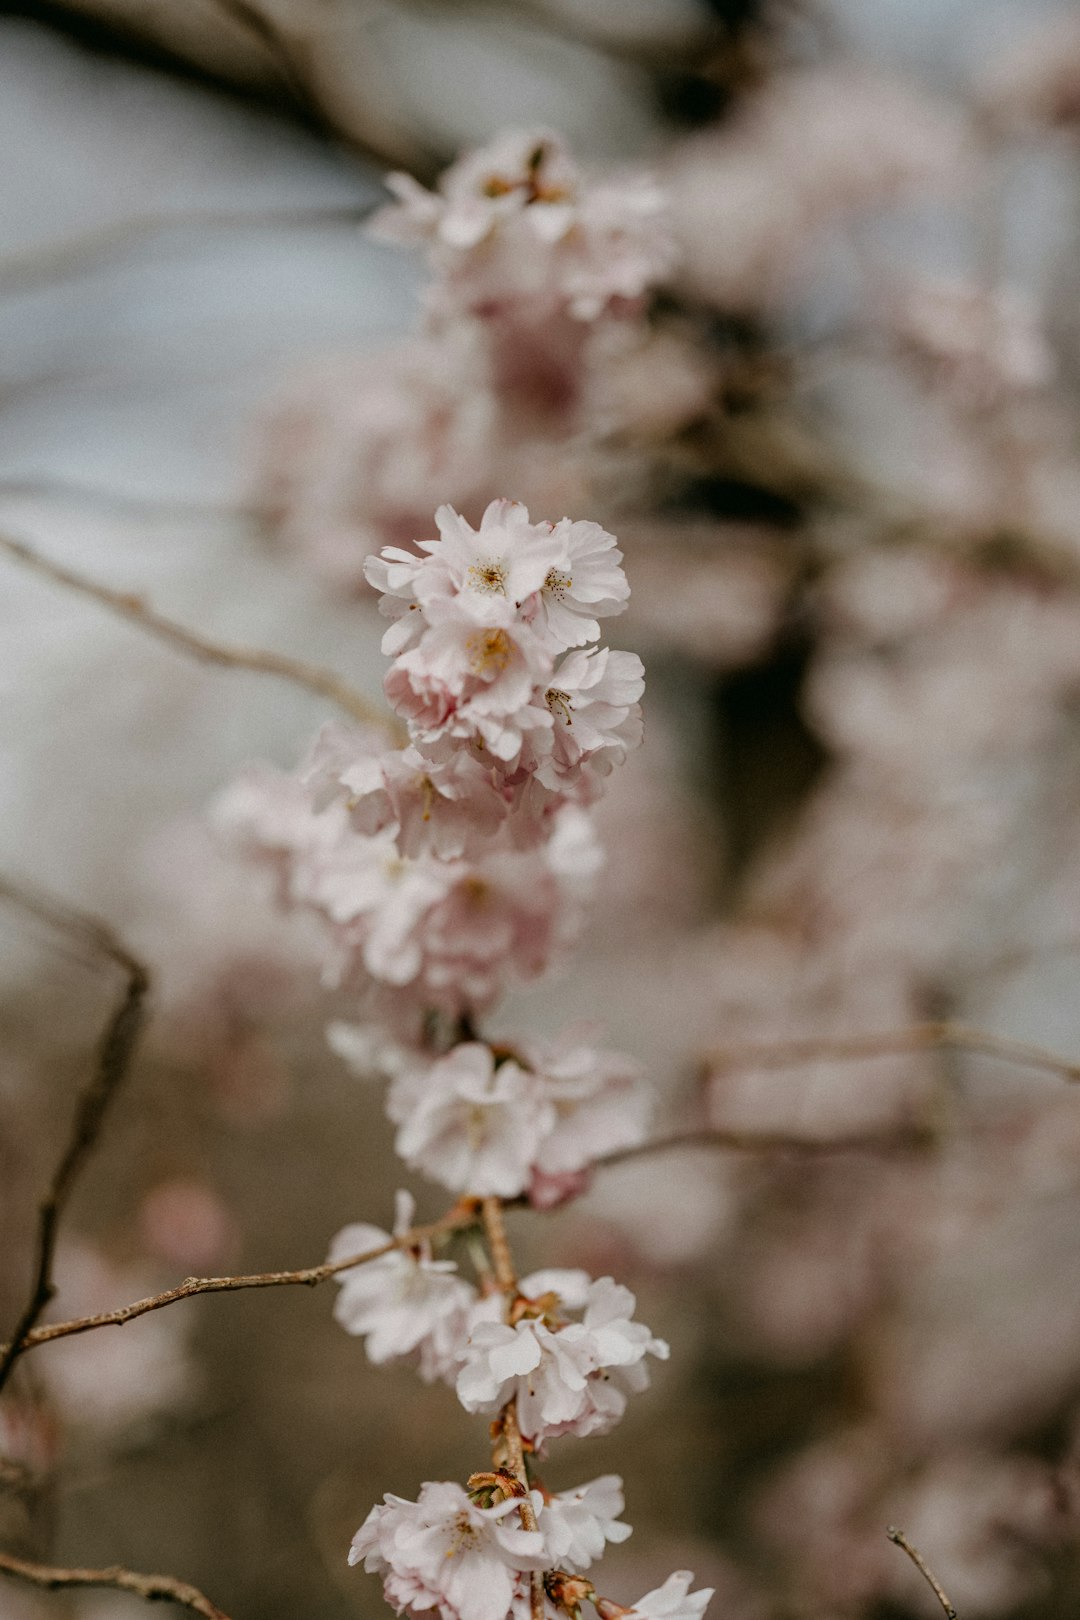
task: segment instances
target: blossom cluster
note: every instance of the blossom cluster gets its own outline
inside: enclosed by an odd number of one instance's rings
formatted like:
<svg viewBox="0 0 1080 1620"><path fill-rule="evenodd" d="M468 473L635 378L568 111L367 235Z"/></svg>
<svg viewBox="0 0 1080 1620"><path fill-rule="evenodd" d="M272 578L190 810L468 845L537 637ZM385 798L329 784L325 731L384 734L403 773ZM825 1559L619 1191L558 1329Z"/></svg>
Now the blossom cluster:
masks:
<svg viewBox="0 0 1080 1620"><path fill-rule="evenodd" d="M376 215L374 230L391 240L426 243L433 275L431 303L438 312L493 314L520 304L534 312L561 306L579 320L592 320L614 304L630 303L669 272L673 265L672 241L664 222L664 195L654 179L641 172L587 182L557 134L548 130L509 130L458 160L441 177L433 193L404 173L391 174L386 181L396 201Z"/></svg>
<svg viewBox="0 0 1080 1620"><path fill-rule="evenodd" d="M363 588L363 560L381 547L408 542L432 507L447 500L474 521L497 492L512 487L534 506L559 507L578 501L604 479L596 451L622 425L621 364L649 344L648 295L670 278L676 256L663 187L644 169L592 177L574 161L562 140L548 129L507 131L453 163L431 192L403 173L386 181L394 200L375 214L370 231L377 238L425 248L430 274L421 331L377 356L335 356L295 381L268 423L260 473L260 505L274 530L336 584ZM697 354L675 368L695 378L702 367Z"/></svg>
<svg viewBox="0 0 1080 1620"><path fill-rule="evenodd" d="M373 980L386 990L384 1005L406 1018L433 1007L457 1018L486 1010L508 979L536 976L575 927L579 892L598 864L586 808L596 800L605 777L640 740L643 670L637 655L597 646L601 619L623 611L629 592L614 537L592 522L531 523L524 507L505 500L490 504L477 530L447 506L437 512L438 539L421 542L417 551L389 547L367 564L389 624L382 647L392 659L384 687L406 729L403 746L389 748L376 730L328 726L296 778L259 769L237 782L218 805L218 819L242 845L271 865L286 903L319 912L332 930L334 946L328 976L340 983Z"/></svg>

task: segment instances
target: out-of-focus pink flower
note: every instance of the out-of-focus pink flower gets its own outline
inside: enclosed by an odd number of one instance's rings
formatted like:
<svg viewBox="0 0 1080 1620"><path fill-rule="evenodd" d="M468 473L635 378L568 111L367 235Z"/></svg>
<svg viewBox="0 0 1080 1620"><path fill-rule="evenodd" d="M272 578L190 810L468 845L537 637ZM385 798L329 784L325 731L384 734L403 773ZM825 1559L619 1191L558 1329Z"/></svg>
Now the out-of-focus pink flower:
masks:
<svg viewBox="0 0 1080 1620"><path fill-rule="evenodd" d="M670 161L667 174L673 218L683 257L685 280L694 292L725 309L757 308L774 300L807 265L808 252L828 227L854 211L883 207L916 189L958 182L968 155L966 128L955 112L891 78L854 67L810 69L773 76L731 122L685 143Z"/></svg>

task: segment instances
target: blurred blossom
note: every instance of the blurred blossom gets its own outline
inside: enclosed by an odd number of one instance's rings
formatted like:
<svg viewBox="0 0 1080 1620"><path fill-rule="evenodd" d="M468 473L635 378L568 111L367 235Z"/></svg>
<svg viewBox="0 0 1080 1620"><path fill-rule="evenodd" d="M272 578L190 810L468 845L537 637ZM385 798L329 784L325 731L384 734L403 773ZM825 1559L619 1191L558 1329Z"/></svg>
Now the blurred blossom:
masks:
<svg viewBox="0 0 1080 1620"><path fill-rule="evenodd" d="M178 1177L157 1183L144 1197L138 1215L145 1247L154 1255L189 1272L205 1273L222 1269L238 1247L239 1233L235 1218L225 1202L209 1185L193 1178Z"/></svg>
<svg viewBox="0 0 1080 1620"><path fill-rule="evenodd" d="M972 410L985 409L1004 399L1046 386L1053 378L1055 361L1033 307L1017 290L1001 287L991 292L967 281L924 278L898 287L884 316L896 339L926 373L929 380L948 390L962 407Z"/></svg>
<svg viewBox="0 0 1080 1620"><path fill-rule="evenodd" d="M75 1434L107 1442L144 1426L170 1412L187 1407L198 1394L198 1379L187 1348L193 1320L191 1311L160 1310L119 1328L108 1328L55 1341L41 1361L41 1377L50 1400ZM86 1241L69 1238L64 1240L57 1258L57 1303L51 1314L75 1317L106 1311L155 1293L158 1286L144 1271L112 1263L102 1250Z"/></svg>
<svg viewBox="0 0 1080 1620"><path fill-rule="evenodd" d="M685 282L696 295L725 310L752 310L775 304L805 277L824 232L857 212L884 208L921 189L958 186L971 156L966 122L956 108L926 97L905 83L852 64L775 74L726 124L690 139L669 158L667 175Z"/></svg>
<svg viewBox="0 0 1080 1620"><path fill-rule="evenodd" d="M1073 10L1062 10L1057 14L1040 18L1022 37L985 62L977 72L976 87L979 100L991 118L1002 124L1039 129L1074 128L1080 121L1080 21Z"/></svg>

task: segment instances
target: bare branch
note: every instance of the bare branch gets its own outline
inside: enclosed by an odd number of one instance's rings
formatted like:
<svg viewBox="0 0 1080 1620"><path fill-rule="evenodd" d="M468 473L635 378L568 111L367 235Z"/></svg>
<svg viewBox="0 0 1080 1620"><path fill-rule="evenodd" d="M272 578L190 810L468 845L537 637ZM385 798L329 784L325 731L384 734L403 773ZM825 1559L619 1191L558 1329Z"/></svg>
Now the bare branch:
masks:
<svg viewBox="0 0 1080 1620"><path fill-rule="evenodd" d="M903 1532L894 1526L889 1526L886 1531L887 1538L901 1548L916 1566L935 1594L948 1620L958 1620L957 1612L949 1600L941 1585L918 1550L912 1545Z"/></svg>
<svg viewBox="0 0 1080 1620"><path fill-rule="evenodd" d="M265 650L230 647L212 641L154 612L139 595L112 589L45 557L22 541L0 534L0 549L48 579L100 603L124 619L201 662L232 669L243 669L282 678L330 700L357 722L378 727L396 735L396 727L392 719L333 672L285 655Z"/></svg>
<svg viewBox="0 0 1080 1620"><path fill-rule="evenodd" d="M33 1563L0 1551L0 1573L47 1590L79 1588L109 1588L134 1594L148 1602L170 1601L207 1620L229 1620L228 1616L195 1587L172 1577L141 1574L116 1566L100 1570L52 1567Z"/></svg>
<svg viewBox="0 0 1080 1620"><path fill-rule="evenodd" d="M915 1051L938 1049L969 1050L1009 1063L1050 1073L1071 1083L1080 1082L1080 1064L1039 1046L950 1022L929 1022L902 1029L852 1036L787 1039L713 1049L703 1057L707 1070L718 1072L751 1068L784 1068L821 1060L848 1062Z"/></svg>
<svg viewBox="0 0 1080 1620"><path fill-rule="evenodd" d="M126 1076L143 1021L145 1000L150 984L148 971L98 919L82 915L6 880L0 883L1 895L37 916L91 943L121 969L128 980L106 1027L91 1078L78 1099L71 1131L40 1209L35 1270L29 1297L9 1342L0 1353L0 1391L4 1387L27 1338L54 1294L52 1274L58 1225L77 1179L97 1142L110 1104Z"/></svg>
<svg viewBox="0 0 1080 1620"><path fill-rule="evenodd" d="M295 227L305 228L332 225L358 226L376 205L364 202L310 207L227 210L198 209L144 215L111 223L0 259L0 296L22 292L92 266L138 245L141 241L179 230L204 231L208 230Z"/></svg>
<svg viewBox="0 0 1080 1620"><path fill-rule="evenodd" d="M286 1286L315 1286L340 1273L371 1262L391 1252L412 1248L433 1239L476 1224L477 1214L474 1204L459 1203L434 1222L413 1228L379 1246L343 1259L297 1270L217 1277L192 1277L173 1288L110 1311L35 1328L24 1333L19 1345L20 1353L56 1339L73 1336L104 1327L119 1326L176 1302L203 1294ZM0 1348L0 1355L8 1355L13 1347L9 1344Z"/></svg>
<svg viewBox="0 0 1080 1620"><path fill-rule="evenodd" d="M898 1128L830 1137L818 1137L778 1132L739 1131L706 1127L685 1130L612 1152L591 1162L593 1170L613 1167L626 1162L664 1152L691 1149L724 1150L742 1153L791 1154L820 1157L848 1153L887 1153L913 1151L931 1146L935 1138L932 1132L916 1125L902 1125Z"/></svg>
<svg viewBox="0 0 1080 1620"><path fill-rule="evenodd" d="M69 478L42 474L0 476L0 498L42 498L59 501L69 501L144 522L189 520L203 522L253 523L258 517L257 509L239 504L194 500L183 497L142 495Z"/></svg>

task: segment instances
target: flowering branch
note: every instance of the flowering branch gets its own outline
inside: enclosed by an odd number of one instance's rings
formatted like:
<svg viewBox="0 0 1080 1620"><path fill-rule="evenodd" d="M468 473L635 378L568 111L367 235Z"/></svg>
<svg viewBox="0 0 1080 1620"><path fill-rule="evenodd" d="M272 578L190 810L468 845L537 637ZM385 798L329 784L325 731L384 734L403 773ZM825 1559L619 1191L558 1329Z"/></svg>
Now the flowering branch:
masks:
<svg viewBox="0 0 1080 1620"><path fill-rule="evenodd" d="M886 1531L887 1538L902 1549L916 1566L935 1594L948 1620L958 1620L957 1612L952 1605L940 1583L932 1572L922 1556L901 1530L894 1526L889 1526Z"/></svg>
<svg viewBox="0 0 1080 1620"><path fill-rule="evenodd" d="M277 652L225 646L210 640L154 612L140 596L108 587L45 557L26 543L0 534L0 549L54 582L101 603L116 614L199 661L227 668L244 669L285 679L327 698L354 720L392 733L396 729L384 713L333 672Z"/></svg>
<svg viewBox="0 0 1080 1620"><path fill-rule="evenodd" d="M496 1283L504 1295L507 1317L511 1316L518 1289L517 1277L503 1217L503 1201L497 1197L485 1197L481 1204L482 1223ZM538 1521L528 1494L529 1482L515 1396L508 1401L499 1416L502 1447L496 1446L496 1465L504 1460L524 1492L519 1504L522 1527L529 1532L538 1532ZM544 1589L542 1572L535 1570L530 1573L530 1611L532 1620L544 1620Z"/></svg>
<svg viewBox="0 0 1080 1620"><path fill-rule="evenodd" d="M394 1251L412 1249L435 1238L477 1224L476 1209L459 1203L437 1220L426 1225L416 1226L366 1251L314 1266L296 1270L218 1277L190 1277L176 1287L110 1311L36 1328L26 1332L18 1343L18 1354L54 1340L109 1326L121 1326L132 1320L182 1300L203 1294L282 1286L314 1286L342 1272L371 1263ZM0 1355L10 1354L13 1345L0 1346Z"/></svg>
<svg viewBox="0 0 1080 1620"><path fill-rule="evenodd" d="M108 1107L125 1078L143 1022L145 1001L150 983L148 971L100 921L71 910L5 880L0 883L0 895L54 925L76 934L110 959L124 972L127 982L106 1027L92 1076L79 1098L70 1135L40 1208L36 1263L29 1297L11 1338L0 1354L0 1390L4 1387L27 1338L55 1293L52 1274L58 1225L75 1182L98 1139Z"/></svg>
<svg viewBox="0 0 1080 1620"><path fill-rule="evenodd" d="M940 1048L978 1052L1005 1062L1054 1074L1071 1083L1080 1082L1080 1064L1039 1046L946 1021L917 1024L909 1028L862 1035L779 1040L710 1050L703 1059L706 1069L713 1072L752 1067L789 1067L816 1060L853 1061L906 1052Z"/></svg>
<svg viewBox="0 0 1080 1620"><path fill-rule="evenodd" d="M0 1551L0 1573L47 1590L95 1587L103 1587L128 1592L149 1602L170 1601L207 1620L229 1620L228 1616L195 1587L172 1577L137 1573L118 1566L97 1570L92 1569L51 1567L30 1562Z"/></svg>

